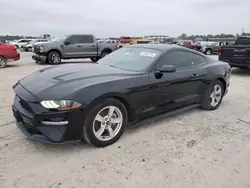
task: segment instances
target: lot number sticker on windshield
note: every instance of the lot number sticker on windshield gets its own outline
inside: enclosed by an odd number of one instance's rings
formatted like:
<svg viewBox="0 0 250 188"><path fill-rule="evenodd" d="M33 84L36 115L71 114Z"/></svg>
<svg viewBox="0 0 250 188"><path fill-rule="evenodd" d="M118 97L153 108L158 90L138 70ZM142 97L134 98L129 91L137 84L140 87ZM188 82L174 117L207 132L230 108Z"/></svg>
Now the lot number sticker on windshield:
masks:
<svg viewBox="0 0 250 188"><path fill-rule="evenodd" d="M140 55L141 56L154 57L158 54L155 53L145 52L141 52Z"/></svg>

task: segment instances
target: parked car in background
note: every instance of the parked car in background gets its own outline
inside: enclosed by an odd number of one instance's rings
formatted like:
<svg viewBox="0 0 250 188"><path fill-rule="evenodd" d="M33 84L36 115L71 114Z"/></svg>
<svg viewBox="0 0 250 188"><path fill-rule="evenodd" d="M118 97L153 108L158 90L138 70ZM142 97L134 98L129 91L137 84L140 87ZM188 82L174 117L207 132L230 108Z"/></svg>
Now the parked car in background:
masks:
<svg viewBox="0 0 250 188"><path fill-rule="evenodd" d="M131 45L140 44L145 44L154 43L154 40L148 39L131 39L133 40L129 43L121 44L119 44L119 48L120 48Z"/></svg>
<svg viewBox="0 0 250 188"><path fill-rule="evenodd" d="M202 45L201 52L207 54L205 55L218 54L218 51L220 47L232 44L234 44L234 42L225 41L221 42L217 41L219 42L213 42L212 44L208 44L203 46Z"/></svg>
<svg viewBox="0 0 250 188"><path fill-rule="evenodd" d="M243 69L249 69L250 67L250 37L239 37L234 44L234 45L223 46L218 50L219 60L227 62L232 67L237 67Z"/></svg>
<svg viewBox="0 0 250 188"><path fill-rule="evenodd" d="M210 58L198 52L175 45L159 44L146 44L142 45L132 45L118 50L105 57L96 63L70 64L47 68L33 73L21 80L13 86L15 94L14 103L12 107L14 116L18 127L25 133L30 140L46 143L53 143L57 144L84 140L94 146L99 147L104 147L114 143L120 138L128 125L134 125L138 123L148 122L148 117L160 118L197 107L201 107L206 110L214 110L219 107L228 90L230 79L231 69L228 63L218 61Z"/></svg>
<svg viewBox="0 0 250 188"><path fill-rule="evenodd" d="M106 40L105 43L118 43L118 41L114 40Z"/></svg>
<svg viewBox="0 0 250 188"><path fill-rule="evenodd" d="M25 51L27 51L31 52L33 48L34 45L45 43L51 41L50 39L36 39L34 40L33 40L27 44L22 46L21 48Z"/></svg>
<svg viewBox="0 0 250 188"><path fill-rule="evenodd" d="M20 54L17 52L16 47L17 46L6 43L0 43L0 68L5 68L7 66L7 62L19 60L20 58Z"/></svg>
<svg viewBox="0 0 250 188"><path fill-rule="evenodd" d="M51 42L49 42L41 44L34 45L34 51L33 51L36 55L32 56L32 60L33 59L39 64L41 63L58 64L60 63L62 59L70 59L85 58L89 58L93 61L95 62L99 60L101 58L109 54L115 50L118 49L118 45L115 43L97 43L95 36L87 34L86 35L77 34L75 35L67 35L56 39Z"/></svg>
<svg viewBox="0 0 250 188"><path fill-rule="evenodd" d="M122 44L127 44L131 42L132 40L132 38L130 37L122 37L119 39L119 43Z"/></svg>
<svg viewBox="0 0 250 188"><path fill-rule="evenodd" d="M201 49L201 46L199 45L192 44L194 43L190 40L182 40L180 41L176 44L190 49L192 49L198 51Z"/></svg>
<svg viewBox="0 0 250 188"><path fill-rule="evenodd" d="M212 41L198 41L194 43L194 44L202 47L206 45L211 45L216 42Z"/></svg>
<svg viewBox="0 0 250 188"><path fill-rule="evenodd" d="M35 39L21 39L16 41L10 42L10 44L15 45L17 49L21 48L21 46L25 45L32 41L33 40Z"/></svg>

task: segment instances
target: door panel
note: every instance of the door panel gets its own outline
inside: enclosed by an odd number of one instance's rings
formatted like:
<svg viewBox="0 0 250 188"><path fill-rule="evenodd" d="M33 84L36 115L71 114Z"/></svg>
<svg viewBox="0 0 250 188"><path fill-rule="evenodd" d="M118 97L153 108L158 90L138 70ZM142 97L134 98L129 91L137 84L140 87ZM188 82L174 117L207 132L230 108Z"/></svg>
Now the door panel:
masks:
<svg viewBox="0 0 250 188"><path fill-rule="evenodd" d="M198 89L200 82L196 75L197 75L197 70L192 68L186 70L182 70L172 73L162 73L162 77L160 79L156 79L154 73L150 74L149 81L152 85L150 89L150 95L149 108L154 107L156 113L163 111L167 111L171 110L187 105L195 103L199 100Z"/></svg>
<svg viewBox="0 0 250 188"><path fill-rule="evenodd" d="M81 55L82 50L80 46L82 45L80 44L76 44L78 43L74 44L64 45L64 51L65 57L80 57Z"/></svg>
<svg viewBox="0 0 250 188"><path fill-rule="evenodd" d="M150 95L149 93L150 99L148 102L148 109L152 109L145 112L149 114L159 113L163 111L168 111L188 105L194 104L199 102L200 98L199 92L201 85L201 77L200 70L196 67L205 61L205 58L196 54L196 55L189 51L186 51L182 49L169 52L163 56L161 60L156 64L152 71L149 75ZM176 72L160 73L159 70L164 65L171 65L176 67Z"/></svg>

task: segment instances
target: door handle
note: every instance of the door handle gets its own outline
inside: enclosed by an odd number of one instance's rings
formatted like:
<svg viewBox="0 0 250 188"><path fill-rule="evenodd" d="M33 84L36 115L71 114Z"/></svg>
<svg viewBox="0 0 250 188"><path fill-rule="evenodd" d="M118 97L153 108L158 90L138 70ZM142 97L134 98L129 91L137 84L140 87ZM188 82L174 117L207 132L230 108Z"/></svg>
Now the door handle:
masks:
<svg viewBox="0 0 250 188"><path fill-rule="evenodd" d="M196 73L197 74L192 74L192 77L198 77L200 75Z"/></svg>

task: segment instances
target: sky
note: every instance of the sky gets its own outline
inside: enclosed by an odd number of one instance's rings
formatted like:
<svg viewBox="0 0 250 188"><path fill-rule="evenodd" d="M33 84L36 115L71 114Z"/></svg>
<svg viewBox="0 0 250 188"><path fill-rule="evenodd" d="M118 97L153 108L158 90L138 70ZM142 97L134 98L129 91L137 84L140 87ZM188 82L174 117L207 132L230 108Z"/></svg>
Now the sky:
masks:
<svg viewBox="0 0 250 188"><path fill-rule="evenodd" d="M0 33L5 34L17 34L39 36L43 34L50 34L53 36L61 36L65 34L78 34L83 33L94 34L98 37L106 37L113 36L117 37L124 36L141 36L159 34L171 36L175 37L185 33L189 35L194 34L201 34L240 33L243 27L245 32L250 32L250 0L151 0L59 0L0 0Z"/></svg>

